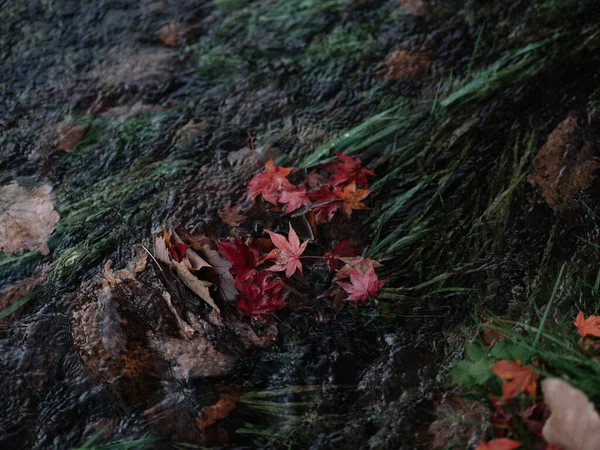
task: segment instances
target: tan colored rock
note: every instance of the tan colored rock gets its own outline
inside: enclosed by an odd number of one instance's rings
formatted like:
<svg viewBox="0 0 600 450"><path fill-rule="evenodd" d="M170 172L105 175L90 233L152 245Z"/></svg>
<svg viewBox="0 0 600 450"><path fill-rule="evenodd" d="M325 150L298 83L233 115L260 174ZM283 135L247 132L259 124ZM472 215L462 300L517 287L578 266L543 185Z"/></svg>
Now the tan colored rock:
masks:
<svg viewBox="0 0 600 450"><path fill-rule="evenodd" d="M429 5L427 0L400 0L400 7L409 14L417 16L422 16L426 14L428 10Z"/></svg>

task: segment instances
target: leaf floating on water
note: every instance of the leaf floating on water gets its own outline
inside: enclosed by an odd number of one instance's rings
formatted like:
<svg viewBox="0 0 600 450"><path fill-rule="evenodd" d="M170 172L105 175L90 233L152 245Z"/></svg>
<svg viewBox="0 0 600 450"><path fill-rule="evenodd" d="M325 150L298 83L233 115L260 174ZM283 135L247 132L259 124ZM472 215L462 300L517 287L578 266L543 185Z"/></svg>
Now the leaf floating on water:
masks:
<svg viewBox="0 0 600 450"><path fill-rule="evenodd" d="M0 187L0 249L7 255L27 249L31 251L39 250L40 254L47 255L49 251L47 240L54 230L54 226L60 217L53 207L53 202L49 195L52 189L50 185L44 185L34 189L28 190L15 183Z"/></svg>
<svg viewBox="0 0 600 450"><path fill-rule="evenodd" d="M588 450L600 448L600 417L585 393L562 380L556 379L547 379L542 382L542 389L545 401L548 405L552 413L543 428L542 433L544 438L551 444L566 450Z"/></svg>

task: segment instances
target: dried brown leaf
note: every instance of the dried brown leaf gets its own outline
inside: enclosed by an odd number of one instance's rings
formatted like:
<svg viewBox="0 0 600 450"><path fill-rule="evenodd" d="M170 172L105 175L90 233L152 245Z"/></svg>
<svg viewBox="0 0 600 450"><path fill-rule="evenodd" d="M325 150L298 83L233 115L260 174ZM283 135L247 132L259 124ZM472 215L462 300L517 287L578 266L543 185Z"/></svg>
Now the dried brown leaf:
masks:
<svg viewBox="0 0 600 450"><path fill-rule="evenodd" d="M417 16L421 16L425 15L428 9L429 5L427 0L400 0L400 7L409 14Z"/></svg>
<svg viewBox="0 0 600 450"><path fill-rule="evenodd" d="M53 202L49 195L52 189L50 185L43 185L37 188L28 190L15 183L0 187L0 247L8 257L14 252L18 252L27 249L31 251L39 250L41 254L45 255L49 253L49 248L47 244L47 240L54 230L54 227L60 216L53 208Z"/></svg>
<svg viewBox="0 0 600 450"><path fill-rule="evenodd" d="M594 176L594 172L600 167L600 163L590 142L581 143L580 137L583 131L577 124L577 119L573 116L569 116L558 125L548 137L546 143L541 147L536 156L533 165L533 172L527 177L530 183L539 187L548 205L554 208L560 207L564 200L579 190L584 190L591 186Z"/></svg>
<svg viewBox="0 0 600 450"><path fill-rule="evenodd" d="M87 127L79 124L68 124L64 123L59 125L57 131L57 147L62 150L69 152L73 150L76 145L83 137L87 131Z"/></svg>
<svg viewBox="0 0 600 450"><path fill-rule="evenodd" d="M171 262L172 267L174 267L179 277L188 288L189 288L214 309L220 315L220 309L214 302L210 294L210 292L207 286L193 274L190 271L187 266L183 263L172 261Z"/></svg>
<svg viewBox="0 0 600 450"><path fill-rule="evenodd" d="M376 75L378 79L392 80L396 81L406 79L411 79L431 60L432 56L431 52L422 51L396 50L388 55L377 71Z"/></svg>

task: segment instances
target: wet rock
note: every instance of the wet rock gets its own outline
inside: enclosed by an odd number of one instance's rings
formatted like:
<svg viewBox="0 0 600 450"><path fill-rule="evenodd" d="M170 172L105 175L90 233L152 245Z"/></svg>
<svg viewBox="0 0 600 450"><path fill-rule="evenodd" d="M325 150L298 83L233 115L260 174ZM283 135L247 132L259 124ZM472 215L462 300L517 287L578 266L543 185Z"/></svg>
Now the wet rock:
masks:
<svg viewBox="0 0 600 450"><path fill-rule="evenodd" d="M578 125L576 116L569 116L558 125L548 137L547 141L540 149L533 163L533 172L527 177L530 183L538 186L548 205L554 208L558 208L572 195L580 190L584 190L590 187L595 177L594 173L600 166L600 160L597 155L597 145L593 142L584 139L583 134L584 130Z"/></svg>

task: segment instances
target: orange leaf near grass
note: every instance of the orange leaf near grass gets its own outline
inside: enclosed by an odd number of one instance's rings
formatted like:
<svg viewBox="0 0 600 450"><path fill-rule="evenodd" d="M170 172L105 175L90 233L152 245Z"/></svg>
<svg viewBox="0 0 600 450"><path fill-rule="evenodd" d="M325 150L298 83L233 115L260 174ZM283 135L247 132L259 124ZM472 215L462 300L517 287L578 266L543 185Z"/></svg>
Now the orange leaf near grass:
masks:
<svg viewBox="0 0 600 450"><path fill-rule="evenodd" d="M525 393L530 396L535 396L537 388L537 381L540 376L527 366L521 366L518 358L515 362L508 360L503 360L494 364L491 369L503 382L502 389L502 399L506 399L511 397L518 393Z"/></svg>
<svg viewBox="0 0 600 450"><path fill-rule="evenodd" d="M577 316L574 324L577 330L582 338L589 335L591 336L600 337L600 316L596 316L592 315L585 319L584 313L580 311Z"/></svg>
<svg viewBox="0 0 600 450"><path fill-rule="evenodd" d="M512 450L517 448L521 446L521 443L507 438L502 438L498 439L494 439L490 441L486 442L484 441L480 441L476 450Z"/></svg>

